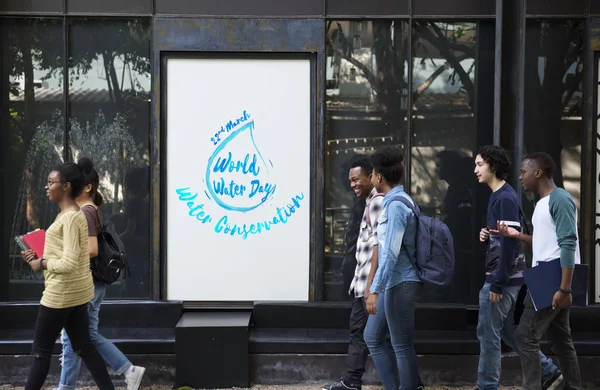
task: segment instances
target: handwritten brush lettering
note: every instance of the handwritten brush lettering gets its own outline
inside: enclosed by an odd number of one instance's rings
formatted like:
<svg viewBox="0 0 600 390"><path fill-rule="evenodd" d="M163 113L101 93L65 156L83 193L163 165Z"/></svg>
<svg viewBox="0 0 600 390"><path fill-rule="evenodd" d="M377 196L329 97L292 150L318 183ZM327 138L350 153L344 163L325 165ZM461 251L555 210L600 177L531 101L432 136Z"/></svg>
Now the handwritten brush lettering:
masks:
<svg viewBox="0 0 600 390"><path fill-rule="evenodd" d="M272 162L268 165L255 143L253 134L254 128L254 121L250 121L232 132L215 150L208 161L205 180L208 192L207 197L215 202L225 210L245 213L256 209L274 197L277 186L269 180L269 167L273 167Z"/></svg>
<svg viewBox="0 0 600 390"><path fill-rule="evenodd" d="M241 160L235 161L232 158L232 154L230 151L227 158L225 159L218 157L216 162L213 168L213 172L218 172L225 173L226 171L230 172L240 172L244 174L252 174L257 177L261 169L256 164L257 158L256 154L253 153L252 162L248 163L251 154L246 154L244 158L243 163Z"/></svg>
<svg viewBox="0 0 600 390"><path fill-rule="evenodd" d="M221 233L233 236L240 236L245 240L251 235L261 234L265 231L269 231L273 225L282 224L287 224L290 217L295 214L297 209L300 208L300 201L304 199L304 194L302 193L291 199L292 203L287 205L284 207L277 207L276 213L272 218L254 223L241 225L229 223L229 219L227 216L223 216L216 224L214 229L216 233Z"/></svg>
<svg viewBox="0 0 600 390"><path fill-rule="evenodd" d="M283 205L273 205L278 184L272 180L278 176L272 176L271 170L276 168L270 159L265 159L256 144L254 136L254 120L250 120L250 115L245 109L240 117L230 120L217 131L211 141L217 146L207 161L205 175L202 181L205 185L203 191L206 196L208 209L199 201L198 194L187 187L175 189L179 200L184 204L188 215L205 224L209 224L215 233L243 239L269 231L275 227L287 224L303 203L305 198L304 193L296 193ZM211 216L208 211L219 215ZM241 217L239 213L249 213ZM262 212L252 211L258 209Z"/></svg>
<svg viewBox="0 0 600 390"><path fill-rule="evenodd" d="M261 184L260 180L254 180L250 183L252 184L251 191L249 197L251 198L258 194L265 194L261 199L262 202L265 202L275 191L277 185L272 185L268 183Z"/></svg>
<svg viewBox="0 0 600 390"><path fill-rule="evenodd" d="M291 203L289 203L283 207L276 207L275 215L270 218L255 223L239 225L235 223L230 223L229 218L226 214L218 220L214 227L214 232L225 234L232 236L239 236L245 240L251 235L260 234L267 231L270 231L272 226L280 224L287 224L289 220L301 206L301 202L305 197L303 193L290 198ZM178 194L179 200L185 203L189 210L189 215L196 218L204 224L213 222L213 218L204 211L204 204L197 205L194 201L198 195L197 193L192 194L189 187L176 189L176 193Z"/></svg>
<svg viewBox="0 0 600 390"><path fill-rule="evenodd" d="M189 187L176 189L176 193L179 195L179 200L185 202L189 210L189 216L194 217L203 223L212 222L212 218L204 210L204 204L197 205L194 201L197 198L198 194L196 193L192 195Z"/></svg>
<svg viewBox="0 0 600 390"><path fill-rule="evenodd" d="M225 180L221 177L220 180L212 182L213 189L216 194L221 195L226 195L232 198L236 196L243 196L246 190L246 186L238 184L236 184L232 179L228 185L225 184Z"/></svg>
<svg viewBox="0 0 600 390"><path fill-rule="evenodd" d="M245 109L241 116L230 121L221 127L214 135L215 136L210 138L213 145L217 145L221 140L221 134L230 132L234 129L240 124L247 121L250 117L250 115Z"/></svg>

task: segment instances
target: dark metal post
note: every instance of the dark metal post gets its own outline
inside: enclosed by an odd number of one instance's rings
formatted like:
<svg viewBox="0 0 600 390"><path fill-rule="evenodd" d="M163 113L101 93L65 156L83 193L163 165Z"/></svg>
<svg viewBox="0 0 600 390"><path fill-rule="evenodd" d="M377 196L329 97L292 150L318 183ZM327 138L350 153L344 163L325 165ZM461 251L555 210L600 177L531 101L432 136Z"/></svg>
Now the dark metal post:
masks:
<svg viewBox="0 0 600 390"><path fill-rule="evenodd" d="M502 54L503 12L503 0L496 0L495 48L495 64L494 93L494 115L493 138L494 145L500 145L501 123L501 99L502 67Z"/></svg>
<svg viewBox="0 0 600 390"><path fill-rule="evenodd" d="M2 155L0 155L0 179L5 187L8 183L8 174L7 169L9 165L9 153L5 153L4 150L9 143L10 131L9 98L10 94L9 73L9 58L8 23L11 21L7 19L0 19L0 74L2 78L0 81L0 128L4 129L0 133L0 145L2 145ZM3 231L1 237L0 249L5 257L9 254L12 237L8 236L11 230L12 214L9 218L9 210L5 205L9 197L7 189L0 192L0 202L2 213L0 217L2 221ZM6 259L0 263L0 301L9 301L10 267L10 261Z"/></svg>
<svg viewBox="0 0 600 390"><path fill-rule="evenodd" d="M412 178L411 174L412 166L411 156L413 128L412 116L413 94L413 19L411 18L408 22L408 35L407 66L408 64L407 81L408 85L407 90L407 105L406 110L407 122L407 126L405 140L405 155L404 159L405 167L405 186L409 194L412 193Z"/></svg>
<svg viewBox="0 0 600 390"><path fill-rule="evenodd" d="M524 81L525 58L526 1L521 0L501 0L501 43L496 42L496 51L500 46L501 54L501 66L500 92L496 91L496 100L499 94L499 121L500 135L499 144L512 151L511 158L513 162L512 172L509 176L509 181L520 195L522 189L517 184L520 168L520 162L523 152L524 108L525 80ZM495 69L498 73L498 63Z"/></svg>
<svg viewBox="0 0 600 390"><path fill-rule="evenodd" d="M600 34L594 33L600 25L600 19L588 18L586 25L586 31L584 43L584 85L583 120L583 139L581 157L582 174L581 181L581 206L580 215L589 217L582 219L580 234L580 248L582 252L582 260L589 259L590 275L595 275L596 269L595 254L596 244L597 198L598 173L596 167L598 156L598 130L596 121L598 98L597 94L598 84L598 76L595 50L600 49ZM590 304L597 300L600 292L596 291L594 283L590 283ZM590 280L594 280L593 276Z"/></svg>
<svg viewBox="0 0 600 390"><path fill-rule="evenodd" d="M67 18L63 15L63 112L64 150L63 154L64 161L70 161L71 156L69 140L69 77L68 79L69 71L69 27Z"/></svg>

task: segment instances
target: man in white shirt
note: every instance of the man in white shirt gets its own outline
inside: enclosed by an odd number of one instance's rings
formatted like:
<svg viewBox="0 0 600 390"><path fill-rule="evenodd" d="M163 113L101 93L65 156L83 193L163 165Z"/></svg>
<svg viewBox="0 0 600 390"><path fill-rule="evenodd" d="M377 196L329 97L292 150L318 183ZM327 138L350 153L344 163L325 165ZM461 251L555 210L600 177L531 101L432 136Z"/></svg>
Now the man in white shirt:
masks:
<svg viewBox="0 0 600 390"><path fill-rule="evenodd" d="M560 258L562 270L562 279L560 287L553 297L552 307L535 311L530 295L525 298L525 308L517 332L517 343L519 347L523 373L523 390L541 390L540 374L539 340L546 334L548 342L556 355L564 380L564 390L581 390L581 379L576 352L572 340L570 326L570 308L572 304L571 288L574 266L580 262L577 229L577 210L572 197L567 191L556 186L553 180L556 165L552 158L544 153L534 153L525 157L522 162L520 180L525 190L533 191L539 195L540 199L536 205L532 220L534 229L532 236L517 231L504 225L498 225L500 233L533 244L533 267L539 263Z"/></svg>

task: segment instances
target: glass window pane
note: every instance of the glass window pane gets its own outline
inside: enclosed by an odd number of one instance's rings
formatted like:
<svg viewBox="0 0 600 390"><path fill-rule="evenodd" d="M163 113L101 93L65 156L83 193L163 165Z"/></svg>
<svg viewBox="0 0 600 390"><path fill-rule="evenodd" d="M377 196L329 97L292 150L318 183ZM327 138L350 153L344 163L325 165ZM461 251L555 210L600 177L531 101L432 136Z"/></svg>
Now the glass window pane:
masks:
<svg viewBox="0 0 600 390"><path fill-rule="evenodd" d="M150 24L148 19L86 19L71 20L69 27L69 94L70 120L69 143L71 152L75 160L85 156L93 160L101 178L100 192L105 201L100 209L105 223L112 223L126 247L131 277L114 283L107 291L108 297L139 298L148 298L150 293L150 263L149 176L150 86Z"/></svg>
<svg viewBox="0 0 600 390"><path fill-rule="evenodd" d="M397 145L403 148L405 139L408 90L408 24L403 21L378 21L327 21L327 68L326 169L326 211L324 271L325 278L324 295L325 300L344 300L349 298L348 291L356 265L355 252L359 226L364 209L365 201L357 197L350 187L349 178L350 161L358 155L369 154L382 145Z"/></svg>
<svg viewBox="0 0 600 390"><path fill-rule="evenodd" d="M579 209L581 196L581 148L584 130L582 118L583 46L585 23L580 20L565 21L561 20L528 20L526 36L525 88L525 116L524 153L539 152L546 152L556 161L557 169L554 179L556 184L571 193ZM533 208L534 193L527 193L524 206L527 215L531 215Z"/></svg>
<svg viewBox="0 0 600 390"><path fill-rule="evenodd" d="M21 300L39 300L43 289L43 277L41 273L33 274L29 266L23 261L13 237L36 228L47 228L57 215L57 207L46 199L45 188L47 176L52 167L63 160L64 137L63 114L63 34L62 19L0 19L0 90L2 98L0 104L2 141L0 145L3 200L0 204L3 209L2 258L0 262L0 299Z"/></svg>
<svg viewBox="0 0 600 390"><path fill-rule="evenodd" d="M476 24L464 22L436 22L415 20L413 58L413 118L412 145L410 153L411 163L411 194L420 206L424 214L441 219L447 224L454 238L456 263L454 281L446 288L425 288L424 300L439 302L465 302L474 300L473 291L477 286L477 272L484 272L475 266L475 209L474 204L477 191L473 157L477 139L474 111L475 91L475 78Z"/></svg>

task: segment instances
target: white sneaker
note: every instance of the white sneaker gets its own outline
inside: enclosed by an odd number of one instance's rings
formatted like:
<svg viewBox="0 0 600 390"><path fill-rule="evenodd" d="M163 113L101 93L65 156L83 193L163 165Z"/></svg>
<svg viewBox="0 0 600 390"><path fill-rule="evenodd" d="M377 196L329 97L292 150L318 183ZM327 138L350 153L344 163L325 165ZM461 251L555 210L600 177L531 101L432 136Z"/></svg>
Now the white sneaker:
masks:
<svg viewBox="0 0 600 390"><path fill-rule="evenodd" d="M140 386L142 379L146 369L143 367L136 366L132 366L125 374L125 381L127 385L127 390L138 390Z"/></svg>

